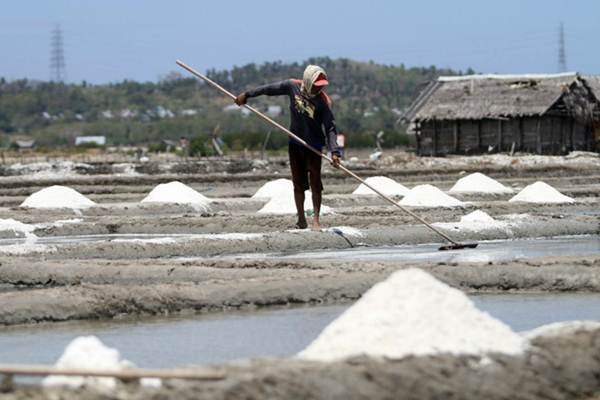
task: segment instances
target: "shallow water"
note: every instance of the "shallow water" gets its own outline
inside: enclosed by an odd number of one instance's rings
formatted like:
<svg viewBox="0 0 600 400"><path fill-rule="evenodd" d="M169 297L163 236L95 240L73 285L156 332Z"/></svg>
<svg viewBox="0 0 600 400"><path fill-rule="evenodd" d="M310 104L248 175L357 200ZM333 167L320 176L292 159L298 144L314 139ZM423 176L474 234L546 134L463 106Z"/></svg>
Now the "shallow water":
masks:
<svg viewBox="0 0 600 400"><path fill-rule="evenodd" d="M290 356L301 350L317 337L321 330L344 311L349 305L336 305L200 315L194 316L99 322L75 322L48 324L31 327L0 328L0 363L33 363L50 364L56 361L68 343L76 337L86 335L96 335L108 346L119 349L123 357L142 367L168 367L219 362L256 357ZM519 331L527 330L552 322L572 320L600 320L600 294L509 294L505 295L479 295L471 297L477 306Z"/></svg>
<svg viewBox="0 0 600 400"><path fill-rule="evenodd" d="M425 261L430 263L443 262L449 263L480 262L495 262L529 258L555 256L584 256L600 254L600 236L571 236L565 237L488 241L481 241L478 248L446 251L438 251L439 244L431 244L404 246L366 247L358 247L341 250L329 250L295 253L279 253L256 255L240 255L239 258L274 257L290 259L329 259L367 261L393 261L416 262Z"/></svg>

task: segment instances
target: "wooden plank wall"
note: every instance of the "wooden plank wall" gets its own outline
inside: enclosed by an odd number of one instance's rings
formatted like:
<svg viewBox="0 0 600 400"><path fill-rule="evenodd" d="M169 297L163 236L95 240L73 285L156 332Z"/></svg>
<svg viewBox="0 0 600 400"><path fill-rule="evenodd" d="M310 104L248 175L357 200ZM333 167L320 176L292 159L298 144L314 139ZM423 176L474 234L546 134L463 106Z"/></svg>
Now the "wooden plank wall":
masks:
<svg viewBox="0 0 600 400"><path fill-rule="evenodd" d="M574 150L592 151L594 147L593 129L591 125L579 122L570 117L553 115L546 115L542 117L530 117L510 119L456 120L426 121L421 123L420 133L417 143L417 153L422 156L442 156L448 154L479 154L503 152L510 152L513 147L515 151L543 154L564 154Z"/></svg>

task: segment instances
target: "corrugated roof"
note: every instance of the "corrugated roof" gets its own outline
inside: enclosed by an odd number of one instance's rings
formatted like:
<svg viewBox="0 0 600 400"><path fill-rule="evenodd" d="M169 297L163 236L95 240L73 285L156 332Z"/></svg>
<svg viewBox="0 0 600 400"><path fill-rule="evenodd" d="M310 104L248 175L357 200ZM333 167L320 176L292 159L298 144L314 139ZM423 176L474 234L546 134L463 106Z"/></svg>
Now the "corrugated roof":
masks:
<svg viewBox="0 0 600 400"><path fill-rule="evenodd" d="M406 113L404 118L409 121L435 119L477 119L516 116L528 116L544 114L578 78L577 74L573 73L549 75L492 75L457 77L442 77L437 80L435 85L428 86L421 94Z"/></svg>

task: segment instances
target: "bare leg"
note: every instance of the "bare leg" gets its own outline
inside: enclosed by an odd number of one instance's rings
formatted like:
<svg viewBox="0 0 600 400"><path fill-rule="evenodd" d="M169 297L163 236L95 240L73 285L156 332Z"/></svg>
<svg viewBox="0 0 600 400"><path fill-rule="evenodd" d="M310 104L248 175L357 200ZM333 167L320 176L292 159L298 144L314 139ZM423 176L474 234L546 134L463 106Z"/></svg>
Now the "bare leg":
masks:
<svg viewBox="0 0 600 400"><path fill-rule="evenodd" d="M296 206L298 218L296 226L300 229L304 229L308 227L304 211L304 207L305 195L304 191L300 190L294 190L294 198Z"/></svg>
<svg viewBox="0 0 600 400"><path fill-rule="evenodd" d="M312 192L312 198L314 214L313 215L313 219L312 230L320 230L321 228L319 220L320 212L321 205L322 195L321 191L317 189L317 190L313 189Z"/></svg>

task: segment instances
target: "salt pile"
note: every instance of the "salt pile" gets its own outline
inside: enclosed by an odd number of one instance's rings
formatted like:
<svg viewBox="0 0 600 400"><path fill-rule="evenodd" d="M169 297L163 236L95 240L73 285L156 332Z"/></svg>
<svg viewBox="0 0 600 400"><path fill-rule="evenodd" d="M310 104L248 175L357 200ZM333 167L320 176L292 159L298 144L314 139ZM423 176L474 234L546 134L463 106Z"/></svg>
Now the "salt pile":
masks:
<svg viewBox="0 0 600 400"><path fill-rule="evenodd" d="M503 323L476 308L470 299L463 293L446 285L420 269L409 269L396 272L386 280L377 284L365 293L362 298L324 329L317 339L298 355L302 358L323 361L330 361L361 355L399 359L409 356L420 356L447 353L455 355L481 355L492 352L519 355L526 349L527 341Z"/></svg>
<svg viewBox="0 0 600 400"><path fill-rule="evenodd" d="M285 195L293 192L293 184L291 180L282 178L276 180L270 181L266 183L262 186L258 190L251 198L266 198L270 199L274 197L284 196Z"/></svg>
<svg viewBox="0 0 600 400"><path fill-rule="evenodd" d="M458 180L454 186L450 189L449 193L485 193L496 194L513 193L512 189L481 173L477 172L464 177Z"/></svg>
<svg viewBox="0 0 600 400"><path fill-rule="evenodd" d="M263 214L297 214L293 191L274 197L259 210L258 213ZM305 212L309 212L313 210L312 195L310 191L305 191L305 197L304 208ZM333 211L329 206L321 205L320 215L324 215L332 213Z"/></svg>
<svg viewBox="0 0 600 400"><path fill-rule="evenodd" d="M211 200L190 187L178 181L172 181L172 182L157 185L141 202L144 203L164 203L189 204L203 210L208 210Z"/></svg>
<svg viewBox="0 0 600 400"><path fill-rule="evenodd" d="M93 336L79 337L73 340L66 348L64 352L55 365L57 368L74 369L119 370L134 366L131 362L121 359L118 350L107 347L97 338ZM45 386L67 386L75 388L85 385L90 386L113 388L117 385L114 378L96 377L58 376L50 376L45 378L41 383ZM160 380L156 379L142 379L141 384L147 386L155 386L160 385Z"/></svg>
<svg viewBox="0 0 600 400"><path fill-rule="evenodd" d="M69 187L55 185L36 192L31 195L20 205L21 207L40 208L67 208L76 209L87 208L95 205L95 203L75 190Z"/></svg>
<svg viewBox="0 0 600 400"><path fill-rule="evenodd" d="M406 195L409 191L409 189L401 184L392 179L382 176L377 176L373 177L369 177L364 181L383 194L390 196L402 196ZM375 195L377 194L365 185L362 182L352 194L359 195Z"/></svg>
<svg viewBox="0 0 600 400"><path fill-rule="evenodd" d="M451 207L462 206L466 203L461 202L461 201L446 194L434 186L427 184L423 185L419 185L410 190L410 191L399 203L400 205L409 206L432 207Z"/></svg>
<svg viewBox="0 0 600 400"><path fill-rule="evenodd" d="M28 224L25 224L19 221L12 219L0 219L0 232L5 231L10 231L16 234L21 234L26 237L37 237L33 232L36 228L36 226Z"/></svg>
<svg viewBox="0 0 600 400"><path fill-rule="evenodd" d="M508 229L512 224L496 220L486 213L480 210L477 210L462 217L458 223L436 223L432 225L442 228L472 231L482 231L488 229L504 229L508 233L512 232Z"/></svg>
<svg viewBox="0 0 600 400"><path fill-rule="evenodd" d="M551 186L541 181L539 181L529 185L508 201L513 202L547 203L573 203L576 201L572 198L562 194Z"/></svg>

